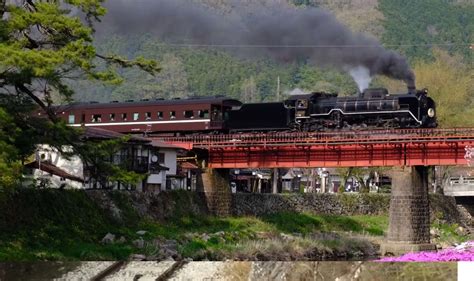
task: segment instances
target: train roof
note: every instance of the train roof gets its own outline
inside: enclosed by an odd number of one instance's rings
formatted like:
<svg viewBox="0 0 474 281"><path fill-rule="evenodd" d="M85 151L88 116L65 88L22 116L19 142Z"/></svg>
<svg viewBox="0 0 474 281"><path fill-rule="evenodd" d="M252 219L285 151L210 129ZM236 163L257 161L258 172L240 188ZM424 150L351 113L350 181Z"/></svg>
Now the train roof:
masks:
<svg viewBox="0 0 474 281"><path fill-rule="evenodd" d="M238 100L220 96L216 97L195 97L184 99L171 99L167 100L161 99L157 99L149 100L145 99L137 101L132 100L119 102L120 101L112 101L107 103L89 102L72 103L70 104L57 106L62 110L73 108L119 108L133 106L147 106L164 105L168 105L209 104L222 104L230 106L240 106L242 103Z"/></svg>
<svg viewBox="0 0 474 281"><path fill-rule="evenodd" d="M287 100L291 100L306 99L313 99L323 97L337 97L337 94L333 93L317 92L311 92L313 93L305 94L291 95L291 96L287 98Z"/></svg>

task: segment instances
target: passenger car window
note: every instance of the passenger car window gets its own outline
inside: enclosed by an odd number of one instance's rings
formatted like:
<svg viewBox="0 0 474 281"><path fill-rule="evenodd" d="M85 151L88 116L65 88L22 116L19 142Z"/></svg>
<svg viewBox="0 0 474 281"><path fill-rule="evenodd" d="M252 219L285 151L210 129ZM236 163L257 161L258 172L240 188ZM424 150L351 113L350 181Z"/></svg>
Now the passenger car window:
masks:
<svg viewBox="0 0 474 281"><path fill-rule="evenodd" d="M170 114L170 119L175 119L176 117L176 112L175 111L171 111Z"/></svg>
<svg viewBox="0 0 474 281"><path fill-rule="evenodd" d="M92 114L91 121L92 123L96 123L101 122L101 114L94 114L93 116Z"/></svg>
<svg viewBox="0 0 474 281"><path fill-rule="evenodd" d="M199 110L198 113L199 118L209 118L209 110Z"/></svg>
<svg viewBox="0 0 474 281"><path fill-rule="evenodd" d="M163 112L161 111L160 110L157 114L159 120L162 120L163 118Z"/></svg>
<svg viewBox="0 0 474 281"><path fill-rule="evenodd" d="M184 111L184 116L185 118L190 119L194 118L194 112L191 110L188 110Z"/></svg>
<svg viewBox="0 0 474 281"><path fill-rule="evenodd" d="M75 122L75 115L71 114L70 113L68 120L69 124L74 124Z"/></svg>
<svg viewBox="0 0 474 281"><path fill-rule="evenodd" d="M139 119L139 113L133 113L133 120L136 121Z"/></svg>

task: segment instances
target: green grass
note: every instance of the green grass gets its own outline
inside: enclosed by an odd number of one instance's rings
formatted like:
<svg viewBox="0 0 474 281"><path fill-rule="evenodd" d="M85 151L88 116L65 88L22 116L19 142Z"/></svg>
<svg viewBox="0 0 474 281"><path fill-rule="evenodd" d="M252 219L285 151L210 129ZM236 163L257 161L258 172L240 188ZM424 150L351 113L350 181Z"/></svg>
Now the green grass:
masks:
<svg viewBox="0 0 474 281"><path fill-rule="evenodd" d="M290 234L299 233L305 236L315 233L328 232L336 232L349 235L353 233L381 236L388 227L388 218L384 216L357 216L315 215L303 213L295 213L283 212L260 217L228 217L224 218L208 217L184 217L176 218L166 223L158 223L150 221L144 221L138 225L140 229L148 231L145 238L162 237L180 241L179 251L183 257L191 257L195 259L201 259L206 258L211 259L229 256L234 257L232 252L240 253L244 257L247 250L258 251L254 248L266 248L261 242L250 246L247 241L262 240L257 237L259 233L265 233L272 237L278 237L281 233ZM349 248L347 241L330 240L317 242L321 247L330 249ZM225 233L222 238L213 234L220 231ZM206 241L201 238L204 233L211 237ZM145 249L142 253L147 254L155 249ZM191 239L185 237L193 234ZM299 241L297 246L304 242ZM287 245L286 250L292 247ZM277 240L275 244L282 243Z"/></svg>
<svg viewBox="0 0 474 281"><path fill-rule="evenodd" d="M195 259L223 259L230 257L238 259L252 257L252 253L260 255L265 258L275 257L288 258L278 251L291 251L294 258L312 256L308 251L335 251L342 249L350 249L355 244L355 251L360 251L366 244L354 241L354 237L374 236L381 237L388 228L388 216L360 216L316 215L307 213L283 212L257 217L230 217L222 218L190 215L184 208L174 216L162 221L141 218L131 206L127 194L113 193L110 197L121 212L121 221L106 212L83 192L69 191L17 191L16 192L0 200L0 261L69 260L125 260L132 254L155 254L158 249L150 243L143 249L134 248L132 241L140 237L135 233L139 230L148 231L142 238L148 242L158 238L178 240L178 250L182 257L191 257ZM443 237L457 239L467 239L455 235L456 225L440 225ZM104 245L99 242L109 232L115 234L117 239L122 236L126 238L126 242ZM168 195L176 197L186 207L186 197L184 193ZM282 238L281 233L296 237L294 241ZM322 233L329 233L332 235L318 235ZM203 234L207 235L209 239L204 239ZM220 236L216 232L224 232Z"/></svg>
<svg viewBox="0 0 474 281"><path fill-rule="evenodd" d="M337 231L361 233L367 233L373 235L383 235L386 228L388 228L388 218L385 216L348 216L326 215L315 215L303 213L283 212L264 216L262 220L272 225L282 232L291 233L296 232L305 234L317 231L322 231L326 232L333 231Z"/></svg>
<svg viewBox="0 0 474 281"><path fill-rule="evenodd" d="M259 218L253 217L229 217L225 218L207 217L183 217L174 219L164 223L147 220L139 220L135 224L125 225L114 224L104 219L105 226L99 227L94 232L84 219L82 224L73 225L65 223L55 225L55 220L47 221L39 228L35 223L29 231L22 231L15 233L2 233L0 245L0 260L20 261L39 260L123 260L133 253L149 254L157 250L153 248L137 249L131 244L133 240L139 238L135 231L142 230L148 231L144 236L145 241L150 241L158 237L177 240L179 244L178 250L183 257L204 258L213 258L213 253L228 254L237 249L239 243L245 248L242 243L256 239L258 233L266 233L275 238L281 233L291 234L296 233L307 235L312 233L333 231L344 232L369 233L375 235L382 235L386 227L387 217L379 217L357 216L353 217L333 216L320 216L308 214L288 213L278 213ZM108 232L115 234L117 238L121 236L126 237L127 242L123 244L102 245L99 240ZM206 241L201 237L205 233L211 237ZM220 231L224 231L222 237L213 234ZM187 237L191 234L192 238Z"/></svg>

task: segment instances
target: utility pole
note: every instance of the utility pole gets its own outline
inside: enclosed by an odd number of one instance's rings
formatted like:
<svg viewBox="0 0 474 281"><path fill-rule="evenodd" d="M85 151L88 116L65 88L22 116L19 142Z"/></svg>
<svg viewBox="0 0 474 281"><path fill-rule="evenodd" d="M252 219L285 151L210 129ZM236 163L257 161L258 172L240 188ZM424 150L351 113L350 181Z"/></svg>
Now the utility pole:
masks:
<svg viewBox="0 0 474 281"><path fill-rule="evenodd" d="M277 90L276 97L276 101L280 101L280 76L278 76L277 79Z"/></svg>
<svg viewBox="0 0 474 281"><path fill-rule="evenodd" d="M278 168L274 168L273 171L273 176L272 193L274 194L278 193L278 183L279 177Z"/></svg>

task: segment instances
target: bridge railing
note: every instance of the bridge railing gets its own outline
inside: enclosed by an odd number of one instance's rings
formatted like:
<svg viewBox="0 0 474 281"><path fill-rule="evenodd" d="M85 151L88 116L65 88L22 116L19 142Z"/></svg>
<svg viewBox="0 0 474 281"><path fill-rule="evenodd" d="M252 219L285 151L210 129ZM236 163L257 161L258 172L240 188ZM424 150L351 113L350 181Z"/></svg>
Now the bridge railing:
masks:
<svg viewBox="0 0 474 281"><path fill-rule="evenodd" d="M295 132L257 133L228 134L216 135L202 135L178 137L156 137L166 142L175 143L190 143L196 146L206 147L215 146L215 147L224 146L276 145L281 144L312 144L331 143L335 144L350 143L365 143L400 142L459 139L474 139L474 128L451 128L449 129L395 129L364 131L351 131L325 132Z"/></svg>

